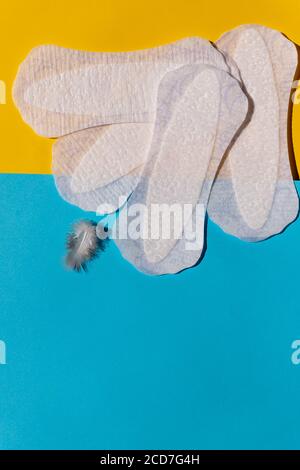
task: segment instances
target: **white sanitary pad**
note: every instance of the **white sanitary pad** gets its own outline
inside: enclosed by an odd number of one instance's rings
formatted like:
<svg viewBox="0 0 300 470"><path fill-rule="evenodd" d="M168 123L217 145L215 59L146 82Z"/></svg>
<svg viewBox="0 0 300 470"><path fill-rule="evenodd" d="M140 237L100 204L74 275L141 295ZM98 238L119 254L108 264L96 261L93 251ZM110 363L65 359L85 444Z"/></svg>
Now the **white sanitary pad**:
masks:
<svg viewBox="0 0 300 470"><path fill-rule="evenodd" d="M89 76L91 59L97 63L95 80L114 82L117 89L122 88L125 99L121 97L117 105L123 108L123 120L131 122L102 127L93 127L85 132L75 132L59 140L53 147L53 172L58 190L62 197L69 202L89 211L95 211L100 214L118 209L131 193L138 182L151 140L155 113L157 88L161 78L166 71L178 67L180 63L191 63L195 62L215 66L222 70L229 71L229 66L222 55L207 41L197 38L188 38L169 45L153 49L128 53L87 53L67 50L51 46L37 48L30 54L21 67L15 86L15 98L25 119L33 122L37 113L35 130L44 133L46 128L49 135L60 135L67 124L69 131L75 129L73 120L69 114L69 105L63 104L67 98L74 102L87 93L90 85L93 89L90 93L95 93L93 82ZM106 113L116 113L116 92L108 93L104 86L101 92L97 90L97 99L94 103L98 110L106 109ZM62 75L67 70L76 71L77 85L72 92ZM130 105L126 104L126 99L136 100L140 93L149 96L147 113L145 113L145 100ZM30 105L25 105L25 98L37 83ZM53 101L60 103L61 109L59 114L53 112ZM51 94L43 81L45 67L48 72L46 77ZM80 67L83 75L87 70L87 76L79 80L77 72ZM133 125L138 116L141 121L149 120L150 123ZM115 117L109 114L108 122L115 122ZM77 112L81 112L82 106L78 104ZM38 70L42 69L43 73L35 71L39 63ZM129 70L124 74L124 64ZM149 65L152 72L148 77ZM134 82L137 89L132 89ZM75 94L74 100L69 96ZM98 64L101 63L101 74Z"/></svg>
<svg viewBox="0 0 300 470"><path fill-rule="evenodd" d="M52 170L54 175L57 188L62 197L69 202L76 205L85 210L97 212L99 214L114 212L125 202L138 183L146 158L149 146L152 138L153 124L138 124L122 124L92 128L74 133L58 139L53 148Z"/></svg>
<svg viewBox="0 0 300 470"><path fill-rule="evenodd" d="M122 53L96 53L72 50L49 45L34 48L19 68L13 91L14 100L21 113L24 120L39 134L50 137L62 136L75 131L100 125L116 123L154 122L156 111L155 107L159 82L167 72L188 63L204 63L227 71L228 67L223 57L208 40L197 38L186 38L171 44L151 49Z"/></svg>

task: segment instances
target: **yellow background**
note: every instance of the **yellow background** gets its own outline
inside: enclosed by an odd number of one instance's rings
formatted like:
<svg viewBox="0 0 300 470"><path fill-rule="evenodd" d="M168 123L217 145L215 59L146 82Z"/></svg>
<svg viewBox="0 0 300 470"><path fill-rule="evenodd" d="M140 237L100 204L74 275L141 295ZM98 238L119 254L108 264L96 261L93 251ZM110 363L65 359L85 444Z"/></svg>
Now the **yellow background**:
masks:
<svg viewBox="0 0 300 470"><path fill-rule="evenodd" d="M50 173L51 151L52 141L38 136L23 122L11 99L11 89L18 65L34 46L49 43L72 48L96 51L112 51L131 50L155 46L188 36L197 35L215 41L223 32L244 23L257 23L274 28L283 32L296 43L300 44L300 0L254 0L247 2L240 0L151 0L147 1L139 0L52 0L34 0L20 1L10 0L1 3L0 12L0 79L7 84L7 104L0 106L1 145L0 150L0 172L29 173ZM293 125L294 146L298 166L300 170L300 104L294 106Z"/></svg>

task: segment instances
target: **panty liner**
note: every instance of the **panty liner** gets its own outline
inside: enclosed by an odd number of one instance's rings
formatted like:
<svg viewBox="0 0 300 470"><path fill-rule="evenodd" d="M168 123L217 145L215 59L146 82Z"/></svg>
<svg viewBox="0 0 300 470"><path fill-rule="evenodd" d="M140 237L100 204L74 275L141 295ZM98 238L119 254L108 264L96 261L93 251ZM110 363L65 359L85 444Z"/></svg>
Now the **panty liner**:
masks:
<svg viewBox="0 0 300 470"><path fill-rule="evenodd" d="M53 171L59 192L67 201L100 214L112 212L121 206L134 190L126 210L132 211L136 204L179 206L192 205L190 224L196 229L195 206L202 205L204 209L200 224L202 232L207 202L209 215L226 232L249 241L261 240L282 231L298 214L298 199L290 169L287 142L287 118L290 90L297 63L297 53L294 45L278 32L257 25L245 25L225 34L217 41L218 51L205 40L191 38L158 48L130 53L89 53L48 46L36 47L21 66L14 87L14 98L26 122L42 135L58 136L73 132L57 141L53 150ZM123 255L139 269L150 274L175 273L196 263L201 254L203 238L199 246L187 250L190 240L176 238L185 228L179 218L170 238L116 239ZM141 232L160 231L142 215L140 219ZM119 229L124 235L124 224L134 219L134 212L127 220L121 210ZM248 100L242 91L237 80L241 81ZM184 65L198 63L206 65Z"/></svg>
<svg viewBox="0 0 300 470"><path fill-rule="evenodd" d="M98 127L77 132L61 138L53 145L52 171L54 175L57 188L61 196L68 202L76 205L84 210L97 212L99 214L112 213L122 206L138 183L148 151L148 147L152 138L153 124L136 124L122 124ZM79 176L72 186L72 177L74 173ZM88 188L83 187L88 183ZM94 181L90 185L90 179Z"/></svg>
<svg viewBox="0 0 300 470"><path fill-rule="evenodd" d="M59 140L53 147L53 163L52 168L57 188L61 196L70 203L77 205L84 210L95 211L100 214L118 209L134 189L138 181L149 150L148 146L152 136L153 123L139 124L125 123L101 127L96 127L83 131L75 132ZM226 71L234 70L234 64L228 65L223 56L209 42L196 38L191 38L160 48L132 53L112 54L97 54L98 60L111 61L115 66L114 77L119 66L117 59L122 64L127 62L134 66L133 59L141 61L141 64L155 63L161 75L166 68L166 59L174 61L167 64L169 68L174 68L176 60L180 57L181 62L196 62L210 64ZM125 83L128 79L141 81L140 75L133 77L123 76ZM153 82L149 84L150 90L158 86L158 75ZM61 60L56 61L52 59L50 63L52 68L61 64ZM30 55L24 66L27 73L30 68ZM60 48L55 48L55 55L59 52ZM39 55L45 57L41 50ZM31 112L35 111L31 106ZM74 50L71 54L76 55ZM136 106L135 112L139 111ZM62 66L67 67L64 62Z"/></svg>
<svg viewBox="0 0 300 470"><path fill-rule="evenodd" d="M225 34L217 43L227 62L232 74L237 78L241 77L232 58L237 62L242 73L243 83L252 103L251 123L246 122L245 127L238 140L228 153L214 183L208 207L209 216L228 233L249 241L258 241L280 232L298 215L298 199L290 169L287 142L287 118L290 89L297 62L295 46L279 32L255 25L245 25ZM132 181L128 178L127 182L129 189L123 193L129 194L132 189ZM140 161L144 159L146 151L141 151ZM113 132L118 133L117 126L113 126ZM115 186L119 190L119 180Z"/></svg>
<svg viewBox="0 0 300 470"><path fill-rule="evenodd" d="M290 167L287 137L288 108L292 83L297 64L297 53L294 44L278 32L261 26L247 25L228 32L217 41L217 46L228 56L235 61L240 71L242 80L253 105L253 109L251 119L230 150L219 172L212 189L208 206L208 214L225 232L248 241L258 241L279 233L297 217L299 202Z"/></svg>
<svg viewBox="0 0 300 470"><path fill-rule="evenodd" d="M222 157L234 136L239 130L247 114L248 108L248 101L240 86L239 82L225 72L212 67L194 65L183 67L166 75L160 84L157 105L157 113L152 145L140 182L127 203L128 218L121 210L116 239L116 243L119 247L123 256L140 270L149 274L158 274L175 273L195 264L201 255L203 244L203 236L205 212L212 183ZM140 225L142 234L148 231L146 239L129 237L124 240L124 224L131 223L136 214L131 217L130 212L139 204L151 211L151 206L165 203L170 207L177 203L183 213L185 206L191 207L189 223L201 233L200 244L195 244L193 249L186 249L191 240L185 239L182 233L185 226L177 226L169 238L163 240L160 233L157 240L149 237L149 232L153 227L153 219L148 226L149 219L141 215ZM203 207L201 220L196 220L196 210ZM179 232L181 239L175 239Z"/></svg>
<svg viewBox="0 0 300 470"><path fill-rule="evenodd" d="M217 67L227 71L228 67L223 57L209 41L194 37L180 40L171 44L151 49L122 53L99 53L71 50L50 45L34 48L20 66L13 88L13 98L23 118L38 134L49 137L59 137L80 130L101 125L117 123L154 122L156 113L155 109L158 85L164 74L185 64L202 63Z"/></svg>

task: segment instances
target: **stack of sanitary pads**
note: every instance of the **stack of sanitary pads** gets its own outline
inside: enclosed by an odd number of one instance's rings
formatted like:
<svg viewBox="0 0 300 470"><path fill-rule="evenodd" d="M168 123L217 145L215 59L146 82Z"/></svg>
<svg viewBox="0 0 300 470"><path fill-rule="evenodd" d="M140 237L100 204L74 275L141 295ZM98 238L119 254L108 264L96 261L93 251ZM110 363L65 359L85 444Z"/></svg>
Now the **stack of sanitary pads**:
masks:
<svg viewBox="0 0 300 470"><path fill-rule="evenodd" d="M91 53L49 46L35 48L20 66L14 86L14 100L25 121L40 135L58 138L53 147L53 171L58 191L65 200L85 210L104 215L121 209L113 230L113 236L123 256L143 272L150 274L176 273L197 263L201 255L204 243L204 225L206 214L226 232L246 241L259 241L279 233L297 217L298 199L290 168L287 135L287 128L290 94L297 65L296 46L279 32L257 25L244 25L225 34L214 44L199 38L187 38L168 45L152 49L125 53Z"/></svg>

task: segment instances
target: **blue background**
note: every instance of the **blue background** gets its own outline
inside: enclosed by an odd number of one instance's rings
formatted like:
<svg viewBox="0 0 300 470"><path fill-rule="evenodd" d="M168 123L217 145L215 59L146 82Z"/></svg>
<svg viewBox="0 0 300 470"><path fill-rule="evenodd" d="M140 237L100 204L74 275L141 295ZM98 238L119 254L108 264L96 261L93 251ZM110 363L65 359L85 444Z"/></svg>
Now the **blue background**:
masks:
<svg viewBox="0 0 300 470"><path fill-rule="evenodd" d="M299 281L300 249L300 221L295 223L282 235L258 244L244 243L225 234L212 223L208 223L208 249L201 264L176 276L150 277L139 273L123 259L112 242L102 257L91 265L89 273L81 275L65 271L62 263L66 233L75 219L88 215L59 199L51 176L0 175L0 338L7 344L7 364L0 367L0 449L109 449L158 448L179 449L300 448L300 367L291 363L291 343L300 336Z"/></svg>

